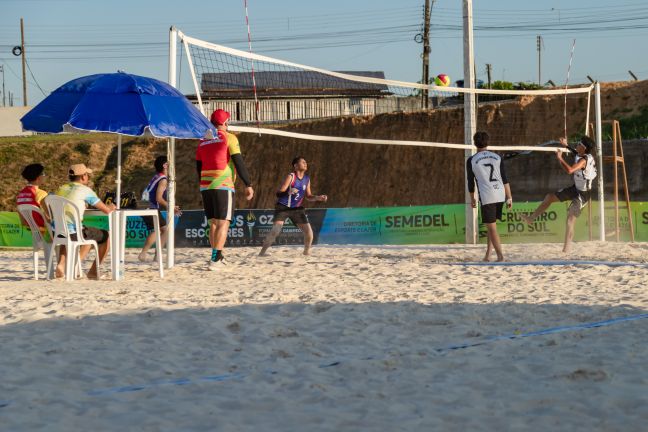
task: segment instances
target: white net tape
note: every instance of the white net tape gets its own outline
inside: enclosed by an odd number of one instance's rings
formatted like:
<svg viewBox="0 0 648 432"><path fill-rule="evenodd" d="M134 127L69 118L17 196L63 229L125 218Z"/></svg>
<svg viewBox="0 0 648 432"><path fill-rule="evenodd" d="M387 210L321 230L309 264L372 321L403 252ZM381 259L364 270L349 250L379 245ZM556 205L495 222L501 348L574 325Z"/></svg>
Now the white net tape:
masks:
<svg viewBox="0 0 648 432"><path fill-rule="evenodd" d="M473 148L473 146L458 144L434 142L399 140L387 140L363 138L342 137L306 134L272 129L231 125L228 129L235 132L252 133L281 136L291 138L316 141L333 142L342 142L363 144L380 145L415 146L460 149L464 150ZM498 146L494 148L499 151L537 151L554 152L557 150L567 153L569 151L561 147L514 146Z"/></svg>

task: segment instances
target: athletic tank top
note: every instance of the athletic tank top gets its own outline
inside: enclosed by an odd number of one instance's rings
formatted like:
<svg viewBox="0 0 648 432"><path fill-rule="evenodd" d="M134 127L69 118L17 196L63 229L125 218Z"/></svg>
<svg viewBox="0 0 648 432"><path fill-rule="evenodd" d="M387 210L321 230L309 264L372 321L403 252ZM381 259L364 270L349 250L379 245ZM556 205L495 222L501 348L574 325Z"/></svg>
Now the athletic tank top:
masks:
<svg viewBox="0 0 648 432"><path fill-rule="evenodd" d="M299 179L296 174L297 173L292 173L292 179L291 183L288 188L286 195L282 196L278 199L278 203L291 208L294 208L302 206L306 191L310 180L309 176L305 174L302 179ZM297 192L293 194L290 194L291 189L297 189Z"/></svg>
<svg viewBox="0 0 648 432"><path fill-rule="evenodd" d="M593 156L590 154L585 154L584 158L578 155L575 158L575 163L577 163L582 159L586 159L586 166L584 169L576 171L573 175L574 183L577 189L581 191L587 191L591 190L593 180L596 178L597 174L595 162Z"/></svg>
<svg viewBox="0 0 648 432"><path fill-rule="evenodd" d="M157 201L157 191L161 180L168 178L165 175L158 172L151 180L146 188L148 192L149 208L154 209L159 209L159 204ZM164 200L167 200L167 193L168 189L164 191L163 196Z"/></svg>
<svg viewBox="0 0 648 432"><path fill-rule="evenodd" d="M488 151L483 151L477 153L470 158L470 162L477 185L479 193L479 198L482 205L496 203L505 201L505 193L501 165L501 157L495 153Z"/></svg>

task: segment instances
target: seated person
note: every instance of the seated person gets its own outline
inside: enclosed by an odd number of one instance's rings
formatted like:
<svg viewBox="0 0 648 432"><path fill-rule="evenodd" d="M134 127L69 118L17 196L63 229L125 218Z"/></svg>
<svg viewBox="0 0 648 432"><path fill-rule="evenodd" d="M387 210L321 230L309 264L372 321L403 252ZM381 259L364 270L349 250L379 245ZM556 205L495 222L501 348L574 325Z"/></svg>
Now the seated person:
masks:
<svg viewBox="0 0 648 432"><path fill-rule="evenodd" d="M70 166L68 175L70 182L60 187L56 194L72 201L80 208L82 220L86 205L92 206L106 214L110 214L117 207L113 204L106 205L102 202L97 195L88 185L90 181L90 174L93 172L83 164L75 164ZM94 240L98 243L99 255L99 262L101 263L105 257L109 247L109 233L105 230L83 226L83 235L85 239ZM56 269L56 276L61 278L64 274L65 262L65 254L63 251ZM68 226L72 234L72 240L76 240L76 234L74 225L72 220L66 215ZM94 262L87 275L91 279L97 279L97 273L96 262ZM82 261L90 250L90 246L86 245L81 247L80 255Z"/></svg>
<svg viewBox="0 0 648 432"><path fill-rule="evenodd" d="M21 174L28 184L17 194L16 201L16 205L30 204L41 208L47 219L49 217L45 208L41 206L43 198L47 196L47 192L41 189L40 186L44 181L45 176L44 171L44 166L38 163L26 165ZM46 232L45 225L46 221L42 218L40 214L33 212L33 218L43 234ZM24 226L29 226L20 213L19 214L21 222Z"/></svg>

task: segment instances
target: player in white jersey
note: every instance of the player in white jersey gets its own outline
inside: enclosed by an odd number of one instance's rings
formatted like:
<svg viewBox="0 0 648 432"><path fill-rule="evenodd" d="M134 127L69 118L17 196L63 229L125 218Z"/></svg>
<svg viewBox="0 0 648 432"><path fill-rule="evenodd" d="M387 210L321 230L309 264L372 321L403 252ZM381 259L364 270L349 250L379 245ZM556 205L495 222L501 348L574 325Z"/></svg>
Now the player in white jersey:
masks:
<svg viewBox="0 0 648 432"><path fill-rule="evenodd" d="M571 242L573 238L575 221L589 201L592 183L597 174L595 162L591 153L594 143L591 138L584 136L574 150L569 147L565 138L560 138L560 144L570 150L576 156L572 166L563 159L563 152L557 149L556 156L562 168L568 174L573 176L574 184L569 187L563 188L553 193L547 194L543 201L533 213L528 216L522 216L523 220L529 225L554 202L571 200L567 219L563 252L568 253L571 249Z"/></svg>
<svg viewBox="0 0 648 432"><path fill-rule="evenodd" d="M477 153L469 158L466 163L468 182L468 189L470 193L472 207L476 208L477 202L474 194L476 181L479 195L479 201L481 205L482 221L487 227L487 249L483 261L489 261L492 248L496 251L498 261L504 260L499 236L497 232L496 221L502 218L502 212L505 201L508 208L512 208L512 197L509 183L504 168L501 157L495 153L488 150L489 137L488 133L481 131L476 133L473 138L474 144L478 149Z"/></svg>

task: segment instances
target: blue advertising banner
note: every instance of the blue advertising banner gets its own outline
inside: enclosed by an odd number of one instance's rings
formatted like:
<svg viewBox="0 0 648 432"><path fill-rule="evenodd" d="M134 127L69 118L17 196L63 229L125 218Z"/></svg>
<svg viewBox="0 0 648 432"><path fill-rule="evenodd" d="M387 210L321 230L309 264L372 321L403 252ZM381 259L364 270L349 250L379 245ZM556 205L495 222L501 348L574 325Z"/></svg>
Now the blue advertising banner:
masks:
<svg viewBox="0 0 648 432"><path fill-rule="evenodd" d="M228 232L227 246L261 246L266 237L272 228L274 220L274 210L265 210L252 209L248 210L235 210ZM197 210L195 211L185 211L180 218L176 230L176 246L181 247L209 247L208 235L209 231L208 223L203 211ZM285 223L281 234L276 240L275 244L283 245L292 244L303 244L303 235L301 231L289 218ZM312 209L307 212L309 220L314 232L314 243L317 243L324 216L327 210L323 209Z"/></svg>

